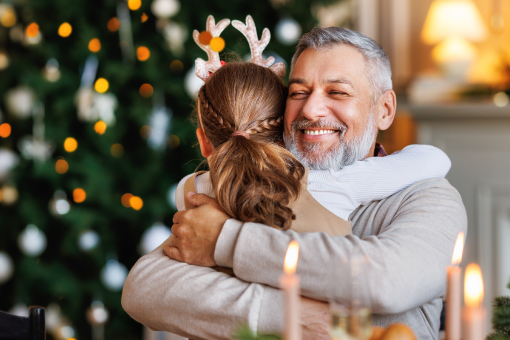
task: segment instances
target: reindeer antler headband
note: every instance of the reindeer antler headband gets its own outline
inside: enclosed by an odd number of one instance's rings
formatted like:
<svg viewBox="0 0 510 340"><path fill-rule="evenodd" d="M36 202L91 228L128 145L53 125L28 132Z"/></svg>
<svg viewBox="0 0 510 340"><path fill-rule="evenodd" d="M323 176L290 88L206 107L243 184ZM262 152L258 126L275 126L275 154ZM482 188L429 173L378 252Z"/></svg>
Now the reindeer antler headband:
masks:
<svg viewBox="0 0 510 340"><path fill-rule="evenodd" d="M285 64L282 62L274 64L274 57L270 57L264 60L262 52L268 44L270 40L270 32L268 28L264 28L262 35L261 40L258 40L255 24L252 17L249 14L246 19L246 25L236 19L231 24L244 35L250 44L252 59L252 63L271 69L280 78L285 75ZM219 53L212 50L210 46L202 44L199 39L199 33L196 29L193 33L193 37L195 41L208 55L209 60L207 62L200 58L197 58L195 64L195 72L198 77L205 81L210 78L212 74L218 70L222 65L219 57ZM213 38L218 37L221 33L230 23L230 19L223 19L216 26L213 16L209 15L207 20L206 31L210 33Z"/></svg>

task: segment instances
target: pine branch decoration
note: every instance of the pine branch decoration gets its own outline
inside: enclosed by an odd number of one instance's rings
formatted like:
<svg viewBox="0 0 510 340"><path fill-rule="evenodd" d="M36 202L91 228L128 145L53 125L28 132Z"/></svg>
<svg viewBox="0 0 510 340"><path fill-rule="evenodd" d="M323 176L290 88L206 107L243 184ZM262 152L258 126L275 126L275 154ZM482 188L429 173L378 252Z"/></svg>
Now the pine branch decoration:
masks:
<svg viewBox="0 0 510 340"><path fill-rule="evenodd" d="M487 340L510 340L510 297L503 296L501 297L496 297L493 302L492 326L495 332L491 334L487 337ZM510 281L508 287L510 290Z"/></svg>

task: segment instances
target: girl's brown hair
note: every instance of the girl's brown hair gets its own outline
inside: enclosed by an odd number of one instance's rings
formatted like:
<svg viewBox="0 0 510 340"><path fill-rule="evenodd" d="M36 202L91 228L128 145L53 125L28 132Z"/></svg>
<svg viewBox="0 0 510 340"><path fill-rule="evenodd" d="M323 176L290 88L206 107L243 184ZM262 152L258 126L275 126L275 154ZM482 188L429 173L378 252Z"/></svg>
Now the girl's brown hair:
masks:
<svg viewBox="0 0 510 340"><path fill-rule="evenodd" d="M247 222L257 222L285 230L289 228L295 216L288 206L291 201L297 199L301 188L300 182L305 172L303 165L287 150L280 146L283 132L283 115L287 93L287 88L271 70L251 63L236 63L227 64L220 68L200 90L198 98L198 123L205 133L207 139L216 149L208 159L210 170L210 178L218 202L225 212L234 218ZM231 136L235 131L243 131L249 134L249 140L241 135Z"/></svg>

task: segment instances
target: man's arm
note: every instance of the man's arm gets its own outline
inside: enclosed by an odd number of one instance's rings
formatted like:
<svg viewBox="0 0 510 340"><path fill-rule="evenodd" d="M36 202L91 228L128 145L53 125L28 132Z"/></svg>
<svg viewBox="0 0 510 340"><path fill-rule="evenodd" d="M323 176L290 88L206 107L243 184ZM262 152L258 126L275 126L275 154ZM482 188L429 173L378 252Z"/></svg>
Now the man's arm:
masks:
<svg viewBox="0 0 510 340"><path fill-rule="evenodd" d="M245 282L209 268L190 265L172 260L165 256L162 249L171 242L170 238L154 251L140 259L131 270L124 285L122 297L122 306L132 318L154 330L166 331L195 339L231 339L232 333L241 325L249 325L253 331L269 333L281 333L283 325L283 298L280 290L263 285ZM302 298L303 307L302 324L304 339L328 339L328 306L324 303Z"/></svg>

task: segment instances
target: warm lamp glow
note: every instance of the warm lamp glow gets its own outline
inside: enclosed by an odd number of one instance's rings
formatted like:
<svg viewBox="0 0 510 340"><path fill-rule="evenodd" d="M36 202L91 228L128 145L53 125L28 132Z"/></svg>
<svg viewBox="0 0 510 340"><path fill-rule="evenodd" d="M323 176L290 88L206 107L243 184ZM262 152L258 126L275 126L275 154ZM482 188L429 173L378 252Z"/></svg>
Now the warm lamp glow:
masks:
<svg viewBox="0 0 510 340"><path fill-rule="evenodd" d="M452 259L452 265L459 265L462 260L464 241L464 234L463 232L459 232L455 245L453 254Z"/></svg>
<svg viewBox="0 0 510 340"><path fill-rule="evenodd" d="M299 250L299 246L298 242L294 240L290 242L285 258L284 265L284 272L287 274L294 274L296 270L298 258Z"/></svg>
<svg viewBox="0 0 510 340"><path fill-rule="evenodd" d="M467 266L465 275L464 296L466 306L471 307L476 307L480 306L483 300L484 290L481 269L477 264L472 263Z"/></svg>
<svg viewBox="0 0 510 340"><path fill-rule="evenodd" d="M433 48L432 53L432 57L434 61L438 63L449 62L454 62L471 61L475 59L477 53L475 47L470 43L466 40L462 38L458 38L454 37L445 40Z"/></svg>
<svg viewBox="0 0 510 340"><path fill-rule="evenodd" d="M461 37L471 41L482 41L487 35L487 31L478 10L473 2L469 0L435 0L432 4L429 10L421 33L421 37L424 42L428 44L435 44L450 37Z"/></svg>

